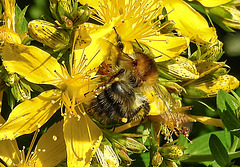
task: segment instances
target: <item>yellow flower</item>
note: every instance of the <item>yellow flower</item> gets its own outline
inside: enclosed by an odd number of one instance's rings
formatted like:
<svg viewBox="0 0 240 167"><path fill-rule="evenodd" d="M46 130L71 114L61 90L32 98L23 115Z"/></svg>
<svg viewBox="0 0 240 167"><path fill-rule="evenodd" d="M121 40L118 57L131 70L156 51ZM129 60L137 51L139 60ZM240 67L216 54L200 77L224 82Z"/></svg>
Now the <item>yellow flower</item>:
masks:
<svg viewBox="0 0 240 167"><path fill-rule="evenodd" d="M93 41L98 41L96 44L92 44L86 49L86 53L97 47L99 43L100 38L106 40L115 45L116 43L116 34L112 28L115 27L124 45L124 52L129 54L133 52L132 42L138 41L138 42L147 46L155 56L155 61L161 61L180 54L184 50L188 47L189 39L184 37L168 36L159 33L161 27L159 27L162 11L162 5L159 0L159 2L147 1L139 0L141 1L118 1L114 0L112 1L104 0L98 1L80 0L81 4L87 3L91 6L95 8L95 14L99 17L93 16L91 17L104 25L102 26L95 26L89 27L90 35ZM108 31L101 31L102 27L108 27ZM158 21L153 22L154 18ZM158 16L160 19L157 19Z"/></svg>
<svg viewBox="0 0 240 167"><path fill-rule="evenodd" d="M33 46L27 46L19 44L6 44L2 46L2 55L3 63L7 71L12 72L16 72L27 79L29 81L38 84L49 84L57 87L54 89L45 91L33 99L27 100L15 107L9 116L8 120L0 128L0 139L13 139L21 135L31 133L42 126L46 122L50 119L53 114L60 108L64 119L63 129L67 152L68 166L88 166L92 156L101 142L102 136L102 132L92 121L86 114L82 103L87 102L92 96L92 91L98 86L92 83L97 81L99 79L90 77L92 73L96 72L92 65L90 70L91 61L97 56L97 52L95 56L75 55L75 59L78 64L74 63L69 74L64 64L60 65L57 60L47 53ZM63 106L65 106L65 111L63 111Z"/></svg>
<svg viewBox="0 0 240 167"><path fill-rule="evenodd" d="M4 19L4 25L0 27L0 42L6 42L15 43L19 43L20 45L21 41L20 37L15 31L15 1L13 0L3 0L3 5L5 10Z"/></svg>
<svg viewBox="0 0 240 167"><path fill-rule="evenodd" d="M23 150L19 150L16 140L8 140L0 141L0 157L3 162L8 166L14 166L23 167L27 166L31 167L35 166L42 167L51 166L55 166L59 163L66 158L66 152L63 134L63 132L61 128L63 124L63 121L60 122L55 124L49 128L47 132L42 135L36 145L35 149L33 149L34 143L36 139L38 133L35 133L29 148L29 150L26 156L25 157L24 147ZM4 123L4 119L0 116L0 123ZM0 166L4 165L0 161Z"/></svg>
<svg viewBox="0 0 240 167"><path fill-rule="evenodd" d="M192 40L191 41L195 42L199 44L208 43L213 43L216 41L217 37L216 31L214 27L209 27L208 23L205 19L205 18L192 8L192 7L182 0L163 0L164 6L169 14L167 15L169 20L173 20L178 31L181 35L188 37Z"/></svg>

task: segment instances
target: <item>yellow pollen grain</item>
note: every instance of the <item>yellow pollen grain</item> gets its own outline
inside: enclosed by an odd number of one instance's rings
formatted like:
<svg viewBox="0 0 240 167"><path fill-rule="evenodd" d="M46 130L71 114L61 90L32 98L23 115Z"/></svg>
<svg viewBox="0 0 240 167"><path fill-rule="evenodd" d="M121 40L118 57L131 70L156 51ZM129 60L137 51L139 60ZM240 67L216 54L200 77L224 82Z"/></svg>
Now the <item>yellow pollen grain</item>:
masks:
<svg viewBox="0 0 240 167"><path fill-rule="evenodd" d="M58 137L54 135L53 138L54 141L57 141Z"/></svg>
<svg viewBox="0 0 240 167"><path fill-rule="evenodd" d="M120 120L124 123L128 122L127 121L127 118L123 118Z"/></svg>

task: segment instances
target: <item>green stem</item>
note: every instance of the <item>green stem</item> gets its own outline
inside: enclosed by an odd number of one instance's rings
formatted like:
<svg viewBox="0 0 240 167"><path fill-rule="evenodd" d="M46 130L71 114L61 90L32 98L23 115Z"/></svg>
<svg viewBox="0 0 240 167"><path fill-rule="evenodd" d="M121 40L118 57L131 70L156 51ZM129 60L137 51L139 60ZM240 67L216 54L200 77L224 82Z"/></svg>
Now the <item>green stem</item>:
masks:
<svg viewBox="0 0 240 167"><path fill-rule="evenodd" d="M189 156L191 157L185 160L182 161L184 162L198 162L209 161L213 161L214 159L212 155L191 155L193 156Z"/></svg>
<svg viewBox="0 0 240 167"><path fill-rule="evenodd" d="M27 43L33 40L31 37L27 36L23 39L22 40L22 44L26 45Z"/></svg>
<svg viewBox="0 0 240 167"><path fill-rule="evenodd" d="M209 161L213 161L215 160L213 156L211 155L195 155L191 156L191 157L187 159L182 161L183 162L200 162ZM240 151L236 152L227 153L229 154L229 158L232 159L239 158L240 156Z"/></svg>
<svg viewBox="0 0 240 167"><path fill-rule="evenodd" d="M230 152L235 152L235 151L237 148L239 142L239 138L238 137L234 135L234 138L233 143L229 151Z"/></svg>

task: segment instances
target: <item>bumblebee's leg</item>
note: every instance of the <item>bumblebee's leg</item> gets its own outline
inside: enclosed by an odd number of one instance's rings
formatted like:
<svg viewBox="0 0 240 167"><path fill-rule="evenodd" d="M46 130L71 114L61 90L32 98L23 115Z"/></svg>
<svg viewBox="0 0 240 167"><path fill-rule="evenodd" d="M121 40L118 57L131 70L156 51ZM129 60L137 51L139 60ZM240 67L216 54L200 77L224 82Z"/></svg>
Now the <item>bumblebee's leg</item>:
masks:
<svg viewBox="0 0 240 167"><path fill-rule="evenodd" d="M143 120L148 113L149 113L150 109L149 103L147 101L143 101L143 104L137 108L135 110L132 114L132 118L131 116L130 120L139 120L139 119ZM143 109L144 108L143 114L142 112L141 114L139 113L141 109Z"/></svg>
<svg viewBox="0 0 240 167"><path fill-rule="evenodd" d="M108 79L108 83L109 83L115 79L116 77L125 72L125 69L121 69L117 72L119 73L114 74L116 75L111 76L109 80Z"/></svg>
<svg viewBox="0 0 240 167"><path fill-rule="evenodd" d="M121 36L117 33L117 31L115 27L113 27L114 30L117 35L117 45L120 50L123 51L124 45L121 40Z"/></svg>

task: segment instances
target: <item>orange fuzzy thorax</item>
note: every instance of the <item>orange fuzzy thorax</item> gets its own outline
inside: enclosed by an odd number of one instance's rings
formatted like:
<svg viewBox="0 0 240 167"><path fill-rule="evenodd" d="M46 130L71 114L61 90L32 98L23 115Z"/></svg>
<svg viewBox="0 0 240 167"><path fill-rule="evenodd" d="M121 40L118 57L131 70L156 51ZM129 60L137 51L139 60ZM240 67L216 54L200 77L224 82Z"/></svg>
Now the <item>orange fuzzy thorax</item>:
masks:
<svg viewBox="0 0 240 167"><path fill-rule="evenodd" d="M143 85L141 84L148 85L152 85L156 83L158 77L158 73L157 68L153 59L147 55L143 53L136 53L135 52L136 58L133 62L133 70L132 75L137 77L135 78L140 81L139 82L138 86Z"/></svg>

